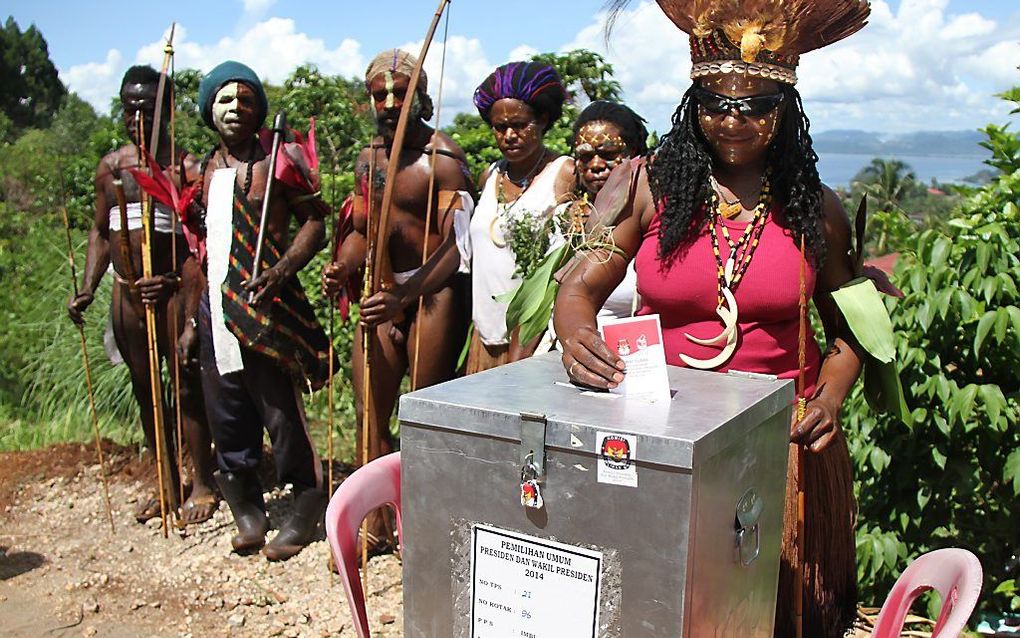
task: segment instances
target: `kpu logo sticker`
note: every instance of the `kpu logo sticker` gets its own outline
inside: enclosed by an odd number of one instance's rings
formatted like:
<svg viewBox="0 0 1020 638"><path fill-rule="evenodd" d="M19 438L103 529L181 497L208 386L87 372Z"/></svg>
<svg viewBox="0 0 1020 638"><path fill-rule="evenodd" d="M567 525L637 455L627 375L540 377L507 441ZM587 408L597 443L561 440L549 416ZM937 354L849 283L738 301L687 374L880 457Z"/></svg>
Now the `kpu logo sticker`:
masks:
<svg viewBox="0 0 1020 638"><path fill-rule="evenodd" d="M598 463L597 482L632 487L637 487L637 469L634 462L636 450L636 436L614 433L598 432L596 439L596 453L598 457Z"/></svg>

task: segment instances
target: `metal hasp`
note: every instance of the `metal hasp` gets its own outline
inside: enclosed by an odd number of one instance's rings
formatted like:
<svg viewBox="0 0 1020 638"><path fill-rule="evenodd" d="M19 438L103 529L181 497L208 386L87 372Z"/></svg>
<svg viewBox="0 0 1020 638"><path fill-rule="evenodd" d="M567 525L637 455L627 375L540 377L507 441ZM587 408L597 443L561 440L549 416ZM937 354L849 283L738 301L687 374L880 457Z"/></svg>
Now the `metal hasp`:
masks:
<svg viewBox="0 0 1020 638"><path fill-rule="evenodd" d="M534 473L533 479L542 482L545 477L545 452L547 419L544 414L521 412L520 455L520 461L522 469L532 464Z"/></svg>

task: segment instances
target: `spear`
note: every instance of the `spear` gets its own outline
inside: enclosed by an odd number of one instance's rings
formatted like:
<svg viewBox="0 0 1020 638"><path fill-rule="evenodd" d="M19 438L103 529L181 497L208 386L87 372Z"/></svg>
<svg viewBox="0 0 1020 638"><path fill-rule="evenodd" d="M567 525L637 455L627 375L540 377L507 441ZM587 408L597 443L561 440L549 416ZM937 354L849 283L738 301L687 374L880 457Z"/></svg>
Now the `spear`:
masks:
<svg viewBox="0 0 1020 638"><path fill-rule="evenodd" d="M78 330L82 355L93 430L96 444L96 452L100 470L100 475L104 493L105 504L111 531L115 534L115 529L108 484L106 465L102 449L90 362L88 353L83 324L75 323ZM75 298L79 293L75 260L69 221L66 205L62 204L60 208L66 236L68 260L70 267L72 286ZM63 188L60 195L64 197Z"/></svg>

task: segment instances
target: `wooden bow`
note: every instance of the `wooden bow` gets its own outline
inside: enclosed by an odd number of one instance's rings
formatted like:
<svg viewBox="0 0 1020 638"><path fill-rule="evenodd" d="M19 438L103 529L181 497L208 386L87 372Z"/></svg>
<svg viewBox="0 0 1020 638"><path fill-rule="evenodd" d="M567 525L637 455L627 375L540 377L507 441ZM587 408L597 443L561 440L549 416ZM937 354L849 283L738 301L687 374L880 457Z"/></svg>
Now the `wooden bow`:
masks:
<svg viewBox="0 0 1020 638"><path fill-rule="evenodd" d="M377 222L373 220L374 197L375 151L373 147L369 165L369 208L367 233L368 243L362 299L367 299L380 290L383 272L389 270L388 247L390 232L390 215L395 183L414 96L418 86L424 62L442 14L450 0L441 0L425 38L415 67L410 77L411 98L403 100L396 127L393 142L390 150L381 208ZM372 409L373 404L371 370L373 336L376 332L375 328L362 327L363 372L362 377L362 438L360 442L359 459L361 465L367 465L369 452L368 446L371 439ZM363 523L361 529L361 553L364 584L367 574L367 525Z"/></svg>
<svg viewBox="0 0 1020 638"><path fill-rule="evenodd" d="M399 167L399 160L403 147L413 99L406 99L402 103L388 162L381 208L373 244L370 249L367 277L370 283L370 294L377 292L380 287L383 263L388 263L388 242L390 230L390 215L396 177ZM450 0L441 0L423 43L416 65L411 75L409 85L411 91L417 91L423 65L442 14Z"/></svg>

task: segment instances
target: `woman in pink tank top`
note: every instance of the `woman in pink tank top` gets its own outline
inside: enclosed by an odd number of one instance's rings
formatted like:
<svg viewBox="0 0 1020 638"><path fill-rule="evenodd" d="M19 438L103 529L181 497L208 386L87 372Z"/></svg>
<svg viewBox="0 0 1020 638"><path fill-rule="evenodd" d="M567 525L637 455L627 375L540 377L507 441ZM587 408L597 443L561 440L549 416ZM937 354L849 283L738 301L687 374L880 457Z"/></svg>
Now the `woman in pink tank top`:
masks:
<svg viewBox="0 0 1020 638"><path fill-rule="evenodd" d="M793 637L800 622L804 637L836 638L852 625L857 605L851 464L838 418L840 407L861 371L861 352L829 293L853 279L849 219L835 194L819 182L808 126L794 82L797 57L767 50L768 39L736 38L725 24L706 30L705 26L725 13L690 16L676 8L684 3L659 3L674 22L691 35L694 85L687 91L673 118L674 125L636 175L628 216L614 228L614 241L622 253L582 262L561 286L554 313L556 331L564 343L563 364L573 383L596 388L614 388L626 375L624 363L599 337L594 315L622 278L630 258L635 259L642 314L660 314L667 363L723 372L733 369L796 379L799 374L801 285L818 310L829 346L824 358L808 328L803 364L806 388L798 388L807 401L803 418L792 424L791 442L805 446L803 490L807 501L805 551L801 564L804 608L802 620L795 617L797 455L791 453L775 636ZM864 25L867 3L842 1L845 32L837 37L825 29L828 16L821 4L801 3L798 25L813 25L837 40ZM755 20L737 20L730 25L738 32Z"/></svg>

